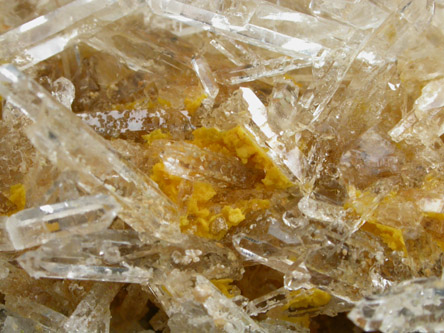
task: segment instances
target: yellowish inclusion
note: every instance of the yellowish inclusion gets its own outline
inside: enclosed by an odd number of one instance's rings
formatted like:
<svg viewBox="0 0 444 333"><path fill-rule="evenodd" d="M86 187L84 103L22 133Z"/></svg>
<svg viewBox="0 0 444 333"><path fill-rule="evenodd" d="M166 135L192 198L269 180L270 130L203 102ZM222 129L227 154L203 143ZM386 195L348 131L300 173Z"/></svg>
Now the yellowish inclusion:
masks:
<svg viewBox="0 0 444 333"><path fill-rule="evenodd" d="M361 228L366 231L378 236L388 247L394 251L399 251L407 255L407 251L402 232L403 231L399 229L376 222L378 221L370 216ZM351 208L356 213L361 216L368 210L375 201L376 197L373 193L367 192L362 193L355 189L353 191L356 197L345 204L345 208ZM387 200L396 196L396 193L391 193L382 200Z"/></svg>
<svg viewBox="0 0 444 333"><path fill-rule="evenodd" d="M196 182L192 184L192 194L185 200L186 214L181 217L181 228L183 232L190 232L201 237L219 240L225 236L229 229L245 220L246 216L249 212L267 209L271 205L268 200L255 198L248 200L241 200L232 205L224 205L217 214L210 209L214 204L211 200L218 194L218 190L210 184L205 182ZM284 189L293 185L271 160L266 153L242 127L239 126L227 131L220 131L214 128L199 128L193 132L194 138L190 143L215 152L239 158L242 162L255 169L261 170L265 176L256 185L256 189L264 189L269 190ZM162 162L158 162L153 168L151 178L158 184L160 189L172 200L178 204L179 198L179 189L188 181L181 178L167 173ZM153 133L143 138L148 142L166 137L164 133ZM212 228L212 224L223 218L226 227L221 230Z"/></svg>
<svg viewBox="0 0 444 333"><path fill-rule="evenodd" d="M23 184L17 184L12 186L11 186L9 191L9 195L8 199L13 203L14 203L17 208L13 211L7 215L11 215L19 211L24 209L26 204L26 192L25 188Z"/></svg>

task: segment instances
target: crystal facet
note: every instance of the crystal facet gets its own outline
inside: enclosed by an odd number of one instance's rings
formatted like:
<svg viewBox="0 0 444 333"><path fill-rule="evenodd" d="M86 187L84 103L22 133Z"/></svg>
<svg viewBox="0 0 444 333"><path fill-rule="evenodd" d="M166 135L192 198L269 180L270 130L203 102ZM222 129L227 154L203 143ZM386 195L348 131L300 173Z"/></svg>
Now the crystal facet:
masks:
<svg viewBox="0 0 444 333"><path fill-rule="evenodd" d="M440 0L217 0L0 0L0 331L5 332L306 332L379 330L383 332L443 331L442 318L444 227L444 2Z"/></svg>
<svg viewBox="0 0 444 333"><path fill-rule="evenodd" d="M5 222L5 228L12 244L16 250L20 250L38 245L43 244L53 239L66 237L73 234L84 234L91 233L106 229L112 222L116 216L120 208L112 197L101 195L84 197L75 200L49 205L44 205L37 208L32 208L21 211L7 218Z"/></svg>

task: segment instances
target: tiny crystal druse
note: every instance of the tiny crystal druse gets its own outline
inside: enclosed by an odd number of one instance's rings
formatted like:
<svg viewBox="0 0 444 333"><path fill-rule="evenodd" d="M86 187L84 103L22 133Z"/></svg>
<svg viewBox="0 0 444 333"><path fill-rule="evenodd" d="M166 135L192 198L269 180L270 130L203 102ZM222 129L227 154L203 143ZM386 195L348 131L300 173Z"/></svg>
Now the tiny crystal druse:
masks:
<svg viewBox="0 0 444 333"><path fill-rule="evenodd" d="M444 332L444 172L444 1L437 0L0 0L0 332L357 332Z"/></svg>

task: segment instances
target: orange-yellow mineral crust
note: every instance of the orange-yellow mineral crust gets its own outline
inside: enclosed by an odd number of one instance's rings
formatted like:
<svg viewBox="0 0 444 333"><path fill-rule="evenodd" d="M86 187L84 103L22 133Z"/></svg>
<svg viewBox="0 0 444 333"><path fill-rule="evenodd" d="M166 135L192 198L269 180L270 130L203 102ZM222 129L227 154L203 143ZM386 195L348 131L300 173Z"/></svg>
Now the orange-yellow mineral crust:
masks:
<svg viewBox="0 0 444 333"><path fill-rule="evenodd" d="M193 139L189 142L199 147L240 159L246 165L264 175L262 179L258 178L253 185L248 199L239 200L235 197L231 198L226 188L214 188L211 184L203 182L196 182L192 184L177 176L169 175L161 161L154 165L151 177L159 186L162 191L172 200L184 207L185 214L180 219L181 228L182 232L190 232L198 236L219 240L223 238L230 228L236 226L247 218L245 216L255 211L264 211L270 207L269 199L273 190L285 189L293 185L269 158L264 150L240 127L236 127L231 130L222 132L214 128L202 128L193 131ZM148 136L143 136L148 144L157 139L166 139L167 134L153 132ZM179 191L188 188L191 193ZM254 198L255 192L262 198ZM196 164L194 168L200 168Z"/></svg>

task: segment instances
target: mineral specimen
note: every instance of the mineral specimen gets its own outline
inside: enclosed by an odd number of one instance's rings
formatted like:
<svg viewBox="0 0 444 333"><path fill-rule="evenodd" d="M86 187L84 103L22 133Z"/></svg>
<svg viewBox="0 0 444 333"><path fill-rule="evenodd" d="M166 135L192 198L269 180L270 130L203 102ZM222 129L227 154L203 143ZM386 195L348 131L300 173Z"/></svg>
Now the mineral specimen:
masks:
<svg viewBox="0 0 444 333"><path fill-rule="evenodd" d="M431 0L0 0L0 332L352 332L379 330L383 332L434 332L443 330L444 201L444 1Z"/></svg>

